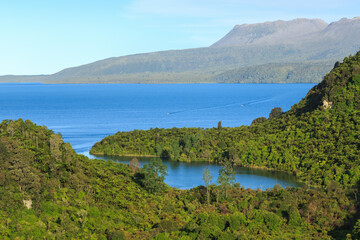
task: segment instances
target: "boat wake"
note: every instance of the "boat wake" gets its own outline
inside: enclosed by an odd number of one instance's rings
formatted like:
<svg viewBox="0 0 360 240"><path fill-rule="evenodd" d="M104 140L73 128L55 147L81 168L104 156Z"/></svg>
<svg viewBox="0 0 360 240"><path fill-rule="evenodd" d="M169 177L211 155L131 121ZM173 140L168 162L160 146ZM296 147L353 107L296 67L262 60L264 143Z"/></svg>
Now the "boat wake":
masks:
<svg viewBox="0 0 360 240"><path fill-rule="evenodd" d="M273 100L273 98L261 98L263 99L259 99L245 102L239 103L240 102L235 103L231 103L218 106L205 107L201 108L189 109L177 111L165 113L168 115L173 115L182 113L186 112L199 111L205 110L218 109L222 108L238 106L240 107L244 107L252 105L259 104Z"/></svg>

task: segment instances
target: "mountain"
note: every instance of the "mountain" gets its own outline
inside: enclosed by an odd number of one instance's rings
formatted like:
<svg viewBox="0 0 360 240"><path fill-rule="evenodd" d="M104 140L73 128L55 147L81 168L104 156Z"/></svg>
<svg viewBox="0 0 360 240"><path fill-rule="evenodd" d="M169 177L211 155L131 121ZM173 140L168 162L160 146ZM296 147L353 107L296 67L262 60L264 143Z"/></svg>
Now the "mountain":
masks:
<svg viewBox="0 0 360 240"><path fill-rule="evenodd" d="M327 28L328 24L320 19L297 19L290 21L281 21L269 22L254 24L249 24L237 25L225 36L210 47L246 46L253 45L271 45L292 44L296 44L300 42L309 35L313 33L317 33Z"/></svg>
<svg viewBox="0 0 360 240"><path fill-rule="evenodd" d="M335 62L350 54L354 53L360 49L360 17L351 19L344 19L328 24L318 19L297 19L289 21L279 21L236 26L223 38L209 47L191 49L156 52L109 58L77 67L65 69L57 73L39 78L39 81L46 83L189 83L222 82L221 75L228 71L233 71L237 70L251 72L254 67L261 65L274 64L281 68L283 63L296 63L308 65L313 61L318 61L316 72L321 75L332 68L327 65L329 60ZM238 79L239 75L230 75L234 77L226 81L231 82L259 82L267 76L257 74L246 79ZM1 76L0 82L28 81L34 77ZM300 73L293 77L284 82L302 82ZM304 82L319 82L321 78L317 77L313 80L305 79ZM251 70L245 70L248 66Z"/></svg>
<svg viewBox="0 0 360 240"><path fill-rule="evenodd" d="M360 34L360 18L356 17L352 19L343 18L338 21L328 24L319 19L297 19L290 21L279 21L256 24L251 24L237 25L223 38L211 46L212 47L245 46L267 46L288 45L298 49L312 49L314 52L309 59L323 59L336 57L342 54L348 55L359 50L360 46L360 42L355 40Z"/></svg>

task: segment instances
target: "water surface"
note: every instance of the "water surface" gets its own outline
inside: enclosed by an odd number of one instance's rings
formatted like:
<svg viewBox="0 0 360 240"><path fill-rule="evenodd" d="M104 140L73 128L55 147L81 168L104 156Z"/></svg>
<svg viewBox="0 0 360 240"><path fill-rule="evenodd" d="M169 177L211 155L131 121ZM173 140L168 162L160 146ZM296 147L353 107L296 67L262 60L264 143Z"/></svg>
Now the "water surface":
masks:
<svg viewBox="0 0 360 240"><path fill-rule="evenodd" d="M219 175L220 165L206 162L192 162L190 163L186 162L168 161L164 160L163 162L168 168L168 175L165 179L165 182L170 186L182 189L188 189L202 185L206 185L202 179L203 177L203 172L205 168L208 168L212 177L213 177L212 182L216 184L216 181ZM295 176L280 172L269 171L242 167L235 167L236 174L235 181L245 188L265 190L273 187L274 185L279 184L284 187L293 187L302 186L296 180ZM90 157L101 159L110 160L127 164L135 157L102 157L90 155ZM139 161L141 165L150 163L151 157L136 157Z"/></svg>
<svg viewBox="0 0 360 240"><path fill-rule="evenodd" d="M198 127L207 128L216 127L219 121L222 121L222 126L232 127L250 124L254 118L268 116L272 108L281 107L284 111L289 110L291 106L305 96L308 91L315 84L53 84L39 84L0 84L0 119L28 119L39 125L45 125L50 129L61 133L65 141L70 142L75 150L79 153L87 155L89 150L94 143L118 131L127 131L138 129L185 127ZM171 185L183 188L187 188L203 184L201 180L203 168L208 165L196 163L189 165L183 163L169 164L169 175L165 181ZM237 175L237 179L243 186L245 181L242 177L249 179L255 185L247 185L252 188L266 188L281 180L258 175L253 172ZM215 176L219 166L212 166L211 172Z"/></svg>

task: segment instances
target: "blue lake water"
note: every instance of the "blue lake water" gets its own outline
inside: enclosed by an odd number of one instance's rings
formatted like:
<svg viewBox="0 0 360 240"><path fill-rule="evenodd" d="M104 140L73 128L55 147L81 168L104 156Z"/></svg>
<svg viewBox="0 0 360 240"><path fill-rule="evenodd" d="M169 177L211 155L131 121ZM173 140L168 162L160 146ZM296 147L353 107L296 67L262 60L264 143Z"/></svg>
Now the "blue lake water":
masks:
<svg viewBox="0 0 360 240"><path fill-rule="evenodd" d="M217 126L218 121L222 121L222 126L232 127L250 124L254 118L268 116L272 108L281 107L284 111L289 110L291 106L305 96L308 91L315 84L159 84L155 85L149 84L59 84L55 85L43 84L0 84L0 119L29 119L39 125L45 125L49 128L61 133L65 141L70 142L77 152L89 156L88 152L92 145L103 138L119 131L129 131L135 129L165 128L180 127L198 127L209 128ZM172 186L182 188L189 188L203 184L202 179L202 172L205 167L209 167L212 175L216 176L219 166L209 164L167 163L169 168L169 175L165 181ZM293 182L277 174L266 174L262 171L238 169L237 181L245 187L265 189L279 183L285 186L292 186Z"/></svg>

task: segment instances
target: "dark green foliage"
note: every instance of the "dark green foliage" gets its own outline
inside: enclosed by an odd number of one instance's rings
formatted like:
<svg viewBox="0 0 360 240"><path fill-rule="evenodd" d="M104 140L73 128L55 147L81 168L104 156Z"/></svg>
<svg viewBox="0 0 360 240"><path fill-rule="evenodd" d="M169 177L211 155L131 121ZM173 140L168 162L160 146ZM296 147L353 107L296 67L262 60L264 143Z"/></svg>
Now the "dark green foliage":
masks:
<svg viewBox="0 0 360 240"><path fill-rule="evenodd" d="M167 166L163 164L162 163L161 159L157 158L150 160L152 161L148 164L144 164L142 171L143 175L143 176L140 182L149 192L153 193L158 192L164 190L165 186L164 181L165 177L167 174Z"/></svg>
<svg viewBox="0 0 360 240"><path fill-rule="evenodd" d="M353 75L352 80L352 82L355 84L353 85L360 86L360 74L355 74L357 75ZM359 67L360 69L360 66Z"/></svg>
<svg viewBox="0 0 360 240"><path fill-rule="evenodd" d="M164 174L163 166L160 161L153 162L140 171L133 172L130 166L97 160L91 160L75 153L69 144L63 142L60 137L44 127L37 126L28 121L3 121L0 125L0 171L1 175L0 198L0 239L7 239L140 239L239 239L320 238L327 238L332 230L339 227L354 214L354 202L336 183L327 188L327 193L313 189L278 189L263 191L244 190L238 187L228 187L226 201L216 202L215 197L221 189L213 185L208 186L210 198L209 204L205 204L208 193L203 186L190 190L177 190L165 187L160 195L149 192L136 183L136 175L155 176L155 183L161 185ZM230 170L225 166L224 173ZM357 226L353 232L357 235Z"/></svg>
<svg viewBox="0 0 360 240"><path fill-rule="evenodd" d="M255 119L254 119L251 124L252 125L256 124L260 124L266 121L267 119L264 117L260 117Z"/></svg>
<svg viewBox="0 0 360 240"><path fill-rule="evenodd" d="M206 168L205 170L204 168L203 176L202 180L206 183L205 184L207 191L207 203L210 204L210 191L209 187L213 177L212 177L208 168Z"/></svg>
<svg viewBox="0 0 360 240"><path fill-rule="evenodd" d="M360 239L360 219L358 220L357 221L353 229L353 233L352 231L354 239Z"/></svg>
<svg viewBox="0 0 360 240"><path fill-rule="evenodd" d="M222 129L222 122L220 120L218 123L218 128L217 126L218 130L220 130Z"/></svg>
<svg viewBox="0 0 360 240"><path fill-rule="evenodd" d="M217 181L219 185L219 197L225 197L226 200L228 196L228 190L233 186L235 179L235 174L236 174L234 170L231 162L227 161L223 164L225 165L219 170L219 176Z"/></svg>
<svg viewBox="0 0 360 240"><path fill-rule="evenodd" d="M269 119L272 119L280 116L283 112L281 108L280 107L276 107L272 109L269 115Z"/></svg>

